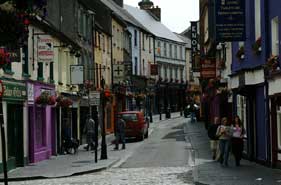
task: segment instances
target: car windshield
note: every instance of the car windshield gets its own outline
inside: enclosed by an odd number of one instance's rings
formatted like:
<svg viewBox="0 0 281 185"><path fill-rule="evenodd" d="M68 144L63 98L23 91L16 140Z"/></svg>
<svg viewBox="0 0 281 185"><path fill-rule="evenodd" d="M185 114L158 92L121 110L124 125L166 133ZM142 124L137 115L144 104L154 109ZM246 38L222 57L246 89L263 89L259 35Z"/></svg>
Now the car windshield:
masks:
<svg viewBox="0 0 281 185"><path fill-rule="evenodd" d="M126 121L137 121L137 114L122 114L122 118Z"/></svg>

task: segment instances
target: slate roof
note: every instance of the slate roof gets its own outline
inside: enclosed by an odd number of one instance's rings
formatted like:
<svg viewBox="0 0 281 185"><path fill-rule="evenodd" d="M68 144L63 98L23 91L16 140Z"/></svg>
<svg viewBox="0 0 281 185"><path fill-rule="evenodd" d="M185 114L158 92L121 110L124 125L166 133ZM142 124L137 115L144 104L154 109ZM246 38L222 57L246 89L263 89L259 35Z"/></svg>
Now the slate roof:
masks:
<svg viewBox="0 0 281 185"><path fill-rule="evenodd" d="M131 24L148 32L150 32L140 23L132 16L123 8L121 7L111 0L99 0L114 12L114 13L120 17L126 22Z"/></svg>
<svg viewBox="0 0 281 185"><path fill-rule="evenodd" d="M138 22L142 23L143 26L154 35L158 37L174 41L183 43L183 41L175 34L164 25L160 22L155 20L149 13L144 10L139 9L128 5L124 5L124 7Z"/></svg>
<svg viewBox="0 0 281 185"><path fill-rule="evenodd" d="M181 33L182 34L175 33L179 38L185 42L187 48L191 48L191 42L190 38L187 37Z"/></svg>

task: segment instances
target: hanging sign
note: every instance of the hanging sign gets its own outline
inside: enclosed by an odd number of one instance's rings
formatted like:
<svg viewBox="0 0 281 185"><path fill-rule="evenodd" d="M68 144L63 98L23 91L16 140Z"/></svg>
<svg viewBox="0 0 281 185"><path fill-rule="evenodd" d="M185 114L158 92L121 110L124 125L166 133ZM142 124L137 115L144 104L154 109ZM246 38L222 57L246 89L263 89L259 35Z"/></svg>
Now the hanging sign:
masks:
<svg viewBox="0 0 281 185"><path fill-rule="evenodd" d="M195 73L196 72L200 71L200 67L197 66L200 66L196 64L196 57L198 54L198 28L197 26L198 22L194 21L192 21L191 24L191 51L192 65L192 69Z"/></svg>
<svg viewBox="0 0 281 185"><path fill-rule="evenodd" d="M245 0L215 0L216 28L216 40L217 42L236 41L245 41Z"/></svg>
<svg viewBox="0 0 281 185"><path fill-rule="evenodd" d="M201 78L215 78L216 76L216 62L215 60L207 59L202 61L201 62Z"/></svg>
<svg viewBox="0 0 281 185"><path fill-rule="evenodd" d="M38 62L53 62L54 60L54 53L53 44L53 40L50 36L44 35L39 37L38 38Z"/></svg>
<svg viewBox="0 0 281 185"><path fill-rule="evenodd" d="M71 65L70 68L71 84L74 85L83 84L84 82L84 66L82 65Z"/></svg>

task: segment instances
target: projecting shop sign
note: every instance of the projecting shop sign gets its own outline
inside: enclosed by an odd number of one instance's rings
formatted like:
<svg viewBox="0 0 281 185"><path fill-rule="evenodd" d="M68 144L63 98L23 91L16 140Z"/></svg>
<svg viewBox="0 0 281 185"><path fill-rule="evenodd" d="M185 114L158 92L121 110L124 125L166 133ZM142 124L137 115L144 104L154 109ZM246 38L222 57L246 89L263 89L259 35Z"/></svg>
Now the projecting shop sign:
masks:
<svg viewBox="0 0 281 185"><path fill-rule="evenodd" d="M53 39L51 37L46 35L47 36L42 36L38 37L38 61L41 62L52 62L54 61L53 57L54 58Z"/></svg>
<svg viewBox="0 0 281 185"><path fill-rule="evenodd" d="M70 67L70 71L71 83L72 85L76 85L83 84L84 82L84 66L82 65L71 65Z"/></svg>
<svg viewBox="0 0 281 185"><path fill-rule="evenodd" d="M196 71L200 71L200 69L196 63L196 57L198 54L198 30L197 26L198 22L191 22L191 48L192 64L192 68L194 72Z"/></svg>
<svg viewBox="0 0 281 185"><path fill-rule="evenodd" d="M215 0L216 23L216 41L218 42L233 41L245 41L245 0Z"/></svg>

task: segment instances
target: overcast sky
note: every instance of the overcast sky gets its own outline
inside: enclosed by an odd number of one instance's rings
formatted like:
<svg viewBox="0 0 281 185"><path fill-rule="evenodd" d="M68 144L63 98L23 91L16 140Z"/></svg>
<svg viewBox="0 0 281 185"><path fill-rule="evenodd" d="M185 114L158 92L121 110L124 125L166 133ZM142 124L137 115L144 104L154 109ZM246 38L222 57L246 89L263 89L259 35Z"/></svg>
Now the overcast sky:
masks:
<svg viewBox="0 0 281 185"><path fill-rule="evenodd" d="M190 25L190 21L197 21L199 18L199 0L150 0L154 3L155 7L157 5L161 8L162 14L161 22L171 29L171 31L180 33L181 32L185 30ZM140 0L124 0L124 3L135 7L138 7L138 2L142 1Z"/></svg>

